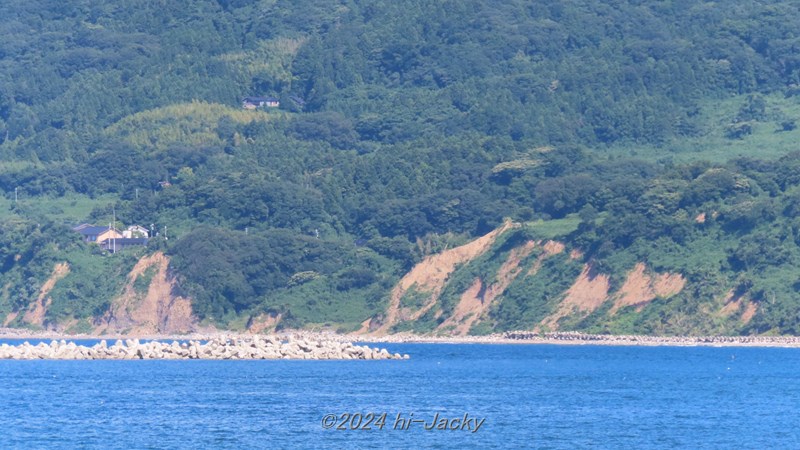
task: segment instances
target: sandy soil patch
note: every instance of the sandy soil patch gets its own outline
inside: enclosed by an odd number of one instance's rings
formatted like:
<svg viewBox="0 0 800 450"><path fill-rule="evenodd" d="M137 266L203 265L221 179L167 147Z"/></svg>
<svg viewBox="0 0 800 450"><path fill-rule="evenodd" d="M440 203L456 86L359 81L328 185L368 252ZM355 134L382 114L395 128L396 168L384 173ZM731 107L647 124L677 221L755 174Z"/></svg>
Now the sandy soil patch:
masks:
<svg viewBox="0 0 800 450"><path fill-rule="evenodd" d="M549 240L542 245L543 250L549 255L553 255L561 253L565 250L565 246L563 243L556 241Z"/></svg>
<svg viewBox="0 0 800 450"><path fill-rule="evenodd" d="M629 273L623 285L619 290L616 295L614 306L610 309L610 314L613 314L620 309L627 306L637 306L639 311L648 303L658 297L669 297L675 295L681 291L685 285L685 278L680 274L659 274L653 277L646 272L646 264L639 262Z"/></svg>
<svg viewBox="0 0 800 450"><path fill-rule="evenodd" d="M497 229L479 238L464 245L427 257L402 278L392 291L389 304L382 325L373 333L380 334L386 334L388 330L400 320L415 320L424 314L435 305L447 279L457 266L467 262L479 256L487 251L495 241L498 236L508 230L520 226L509 221ZM416 311L411 311L406 308L401 308L401 299L412 286L419 292L429 296L426 304Z"/></svg>
<svg viewBox="0 0 800 450"><path fill-rule="evenodd" d="M675 295L682 291L686 282L685 278L680 274L665 273L657 275L653 283L653 290L656 296L663 297L670 297Z"/></svg>
<svg viewBox="0 0 800 450"><path fill-rule="evenodd" d="M755 315L759 306L755 302L749 301L746 305L744 310L740 318L741 321L745 324L749 323Z"/></svg>
<svg viewBox="0 0 800 450"><path fill-rule="evenodd" d="M554 313L542 320L543 321L539 324L552 330L557 330L559 320L570 315L579 313L585 316L599 308L608 298L608 293L610 285L608 276L603 274L595 274L592 269L588 264L584 264L582 271L573 284L566 292L566 296Z"/></svg>
<svg viewBox="0 0 800 450"><path fill-rule="evenodd" d="M247 327L247 331L254 334L264 334L265 331L273 331L282 318L282 314L265 313L251 318Z"/></svg>
<svg viewBox="0 0 800 450"><path fill-rule="evenodd" d="M3 325L5 327L13 321L18 317L18 312L11 312L5 319Z"/></svg>
<svg viewBox="0 0 800 450"><path fill-rule="evenodd" d="M739 296L735 296L733 290L729 290L724 300L724 306L719 310L718 315L722 317L729 317L740 313L739 320L744 324L748 323L752 320L756 313L758 308L758 304L747 298L745 294Z"/></svg>
<svg viewBox="0 0 800 450"><path fill-rule="evenodd" d="M531 276L536 274L541 267L544 260L551 256L558 254L564 251L566 247L562 243L555 241L546 241L542 246L543 252L534 262L527 274L527 276Z"/></svg>
<svg viewBox="0 0 800 450"><path fill-rule="evenodd" d="M618 292L615 303L610 312L612 314L622 307L637 305L642 305L654 299L655 293L651 285L651 277L645 273L646 267L644 263L637 263L633 270L629 273L623 285Z"/></svg>
<svg viewBox="0 0 800 450"><path fill-rule="evenodd" d="M537 245L536 241L528 241L524 245L511 250L507 258L498 270L496 277L497 281L488 287L484 285L481 279L477 278L473 284L462 296L452 315L438 327L439 331L454 325L453 335L466 335L471 327L487 313L494 300L503 293L518 275L524 271L519 264L536 249Z"/></svg>
<svg viewBox="0 0 800 450"><path fill-rule="evenodd" d="M740 311L742 304L742 297L735 297L733 290L729 290L726 294L724 301L724 306L720 309L719 314L723 317L728 317Z"/></svg>
<svg viewBox="0 0 800 450"><path fill-rule="evenodd" d="M66 262L56 263L51 275L40 288L39 294L36 300L25 314L23 320L28 323L33 325L42 326L48 309L52 301L49 294L59 280L66 276L70 270L69 266Z"/></svg>
<svg viewBox="0 0 800 450"><path fill-rule="evenodd" d="M173 295L174 281L168 274L169 259L162 252L157 252L152 255L144 257L139 261L130 273L122 295L112 301L110 309L100 320L95 333L108 333L116 331L130 330L131 334L184 333L194 331L196 324L193 314L190 300L182 297ZM137 293L133 287L137 278L145 273L150 267L155 267L156 271L144 296Z"/></svg>

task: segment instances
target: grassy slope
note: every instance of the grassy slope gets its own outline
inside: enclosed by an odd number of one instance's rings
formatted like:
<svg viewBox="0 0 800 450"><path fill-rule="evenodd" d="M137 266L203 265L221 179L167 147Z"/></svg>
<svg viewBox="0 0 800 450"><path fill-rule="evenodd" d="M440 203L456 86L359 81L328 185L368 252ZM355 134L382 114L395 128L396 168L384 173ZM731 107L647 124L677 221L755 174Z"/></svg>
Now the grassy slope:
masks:
<svg viewBox="0 0 800 450"><path fill-rule="evenodd" d="M752 134L741 139L732 139L725 136L726 127L733 122L740 108L746 102L747 96L737 96L716 100L707 100L699 105L701 127L696 136L671 140L660 145L642 145L630 143L617 145L597 151L606 153L610 157L633 157L650 161L671 160L676 162L707 161L721 163L739 157L751 157L763 159L774 159L798 149L797 143L800 139L800 127L790 131L779 131L781 122L788 120L800 120L800 99L796 97L787 98L780 94L764 96L766 104L766 118L756 123Z"/></svg>
<svg viewBox="0 0 800 450"><path fill-rule="evenodd" d="M155 148L162 151L170 145L219 145L223 143L215 131L221 118L226 118L236 124L245 124L255 121L266 121L275 116L286 116L283 112L248 111L221 104L200 102L177 104L145 111L128 116L105 129L108 135L122 137L128 142L138 148Z"/></svg>
<svg viewBox="0 0 800 450"><path fill-rule="evenodd" d="M83 223L95 208L111 205L117 200L117 196L109 195L93 198L78 194L69 194L62 197L55 198L43 197L29 197L19 196L16 208L24 211L25 215L46 217L55 222L60 222L68 225ZM9 196L0 198L0 220L11 218L20 215L15 211L13 193Z"/></svg>

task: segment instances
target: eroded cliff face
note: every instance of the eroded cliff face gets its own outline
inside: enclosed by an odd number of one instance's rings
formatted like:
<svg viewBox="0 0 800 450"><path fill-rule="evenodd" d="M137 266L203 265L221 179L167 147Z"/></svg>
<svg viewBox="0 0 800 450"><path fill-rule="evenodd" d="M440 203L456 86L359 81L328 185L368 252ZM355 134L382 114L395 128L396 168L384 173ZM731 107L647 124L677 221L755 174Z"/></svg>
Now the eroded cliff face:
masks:
<svg viewBox="0 0 800 450"><path fill-rule="evenodd" d="M115 333L139 335L158 334L177 334L198 331L198 322L193 313L190 299L175 294L175 279L169 272L169 258L160 251L140 259L129 274L121 295L113 300L109 309L103 316L95 320L95 334L110 334Z"/></svg>
<svg viewBox="0 0 800 450"><path fill-rule="evenodd" d="M523 245L512 250L498 271L496 281L488 286L483 286L483 282L480 278L476 278L471 292L465 292L455 309L455 313L447 320L440 325L438 329L445 330L451 325L448 321L449 319L455 327L452 332L457 335L464 335L468 333L469 329L483 317L497 297L502 294L514 279L524 272L525 268L520 266L521 261L528 257L536 247L536 242L528 241Z"/></svg>
<svg viewBox="0 0 800 450"><path fill-rule="evenodd" d="M554 312L540 322L540 328L553 329L558 329L560 319L576 315L586 316L596 310L608 300L610 287L608 275L596 273L589 264L584 264L581 273L568 290L564 293L564 297Z"/></svg>
<svg viewBox="0 0 800 450"><path fill-rule="evenodd" d="M453 271L460 265L467 263L486 252L492 245L498 236L508 230L519 226L507 221L503 226L467 244L427 257L413 268L409 273L404 276L391 292L389 303L384 319L365 323L361 331L367 331L382 335L389 332L393 326L400 322L416 320L430 309L435 306L442 289ZM401 305L401 299L413 288L416 294L422 297L422 304L416 308Z"/></svg>
<svg viewBox="0 0 800 450"><path fill-rule="evenodd" d="M364 321L358 333L380 336L406 330L435 335L456 336L512 329L498 312L510 301L510 291L514 291L515 308L537 311L526 316L522 330L537 331L585 330L586 324L602 325L610 330L620 330L621 324L636 322L638 315L654 317L673 327L665 331L676 335L687 318L683 309L674 305L694 302L701 321L716 322L714 333L723 334L746 325L759 313L759 303L750 299L747 292L734 294L728 285L712 299L693 299L689 281L680 273L660 272L640 261L623 273L610 274L599 271L581 251L556 240L527 239L520 224L506 222L499 228L464 245L427 257L403 276L389 294L385 313ZM127 334L139 336L214 331L210 326L201 326L192 308L191 300L180 295L166 255L157 252L141 258L127 275L123 287L102 316L82 320L70 319L57 323L48 318L55 286L78 271L66 262L58 262L29 305L1 318L3 326L43 328L54 331L66 331L91 324L94 334ZM250 317L243 329L253 333L273 332L283 319L279 313L263 313ZM679 301L670 306L672 299Z"/></svg>
<svg viewBox="0 0 800 450"><path fill-rule="evenodd" d="M128 275L121 293L111 301L110 309L102 316L81 319L71 318L57 321L51 317L49 313L53 299L51 295L57 284L67 277L73 276L70 265L66 262L56 263L49 277L43 282L35 299L28 305L2 318L2 326L24 327L59 332L86 332L88 323L93 325L93 334L121 334L142 335L187 333L199 330L198 321L193 313L191 300L176 294L175 280L169 271L169 258L160 251L140 259Z"/></svg>
<svg viewBox="0 0 800 450"><path fill-rule="evenodd" d="M680 273L658 273L649 269L645 263L639 262L626 275L625 280L621 287L615 291L611 291L609 275L597 272L590 264L584 264L582 272L565 294L556 311L541 322L536 330L545 329L551 331L559 330L561 318L584 318L600 308L608 301L611 305L606 315L612 317L621 309L627 307L634 307L636 312L642 312L647 304L659 298L668 299L680 293L686 284L685 278Z"/></svg>
<svg viewBox="0 0 800 450"><path fill-rule="evenodd" d="M44 327L47 312L52 300L50 293L58 281L62 279L70 273L70 265L66 262L60 262L55 264L52 272L48 279L41 285L37 298L25 310L13 312L7 315L3 321L3 326L7 326L10 324L22 314L22 323L36 327Z"/></svg>
<svg viewBox="0 0 800 450"><path fill-rule="evenodd" d="M406 329L437 335L465 335L474 331L478 325L485 323L484 329L503 329L492 313L506 301L506 295L510 287L531 277L541 276L540 269L546 261L556 255L561 255L555 264L582 264L580 274L570 283L568 278L563 286L570 286L535 306L547 312L528 324L525 329L536 331L554 331L579 328L576 324L589 317L598 322L611 324L626 320L622 316L645 313L649 308L662 308L677 296L686 295L687 279L680 272L658 272L644 262L638 262L626 272L615 274L603 273L592 266L579 249L569 249L564 243L551 240L527 240L502 253L504 259L487 265L484 258L483 266L496 268L488 272L471 275L470 282L465 284L462 276L460 296L454 306L448 307L442 304L441 294L452 286L460 270L475 272L469 265L490 252L504 234L516 232L522 225L508 222L492 232L460 247L427 257L404 276L394 288L385 314L365 321L359 332L383 335ZM704 303L700 312L709 318L731 319L727 326L731 329L749 322L757 312L757 304L747 300L746 296L734 297L723 293L716 299L698 299ZM424 325L414 326L424 316L428 322ZM676 313L666 307L667 315ZM435 325L431 327L431 317L435 317Z"/></svg>

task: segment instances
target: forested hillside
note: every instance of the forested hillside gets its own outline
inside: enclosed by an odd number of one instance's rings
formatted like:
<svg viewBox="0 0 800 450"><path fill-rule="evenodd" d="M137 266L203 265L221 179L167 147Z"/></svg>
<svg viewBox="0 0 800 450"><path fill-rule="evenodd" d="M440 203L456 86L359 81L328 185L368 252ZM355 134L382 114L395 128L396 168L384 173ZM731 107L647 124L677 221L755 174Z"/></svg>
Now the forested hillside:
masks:
<svg viewBox="0 0 800 450"><path fill-rule="evenodd" d="M171 296L191 299L193 313L203 324L242 329L266 317L271 326L398 331L486 333L495 330L550 328L649 333L800 333L800 147L800 37L800 3L784 1L699 2L564 0L523 1L199 0L187 3L163 1L5 0L0 7L0 319L4 325L92 330L115 310L113 301L137 283L128 276L141 257L162 251L169 259ZM432 297L396 287L417 264L494 231L508 220L520 225L476 258L461 261ZM158 232L146 248L133 248L111 255L70 229L80 223L109 224L138 225ZM644 267L655 281L662 273L679 275L686 285L644 302L622 301L626 279ZM606 296L590 311L560 306L580 277L607 277ZM541 261L537 272L504 279L497 271L513 252L528 253L514 264L534 264L548 240L566 249ZM480 314L457 310L458 300L477 280L500 291L480 298ZM243 97L273 97L281 106L243 110ZM737 300L752 309L745 321L720 311ZM406 321L391 307L400 302L420 314Z"/></svg>

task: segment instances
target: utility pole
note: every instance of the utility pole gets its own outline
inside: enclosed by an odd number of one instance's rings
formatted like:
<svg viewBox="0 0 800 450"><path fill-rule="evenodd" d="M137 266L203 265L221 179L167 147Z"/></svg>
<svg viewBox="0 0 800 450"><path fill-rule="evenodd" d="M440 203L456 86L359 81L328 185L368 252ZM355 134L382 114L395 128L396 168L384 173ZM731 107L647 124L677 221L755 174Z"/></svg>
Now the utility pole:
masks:
<svg viewBox="0 0 800 450"><path fill-rule="evenodd" d="M165 240L168 240L167 233L167 227L165 224L164 229L164 236Z"/></svg>
<svg viewBox="0 0 800 450"><path fill-rule="evenodd" d="M135 199L138 200L139 196L138 191L139 193L139 189L137 187L135 190Z"/></svg>
<svg viewBox="0 0 800 450"><path fill-rule="evenodd" d="M116 233L116 228L115 207L112 207L113 220L112 235L112 253L116 254L116 249L115 245L116 237L115 239Z"/></svg>
<svg viewBox="0 0 800 450"><path fill-rule="evenodd" d="M18 201L18 187L15 187L14 194L14 199L15 205Z"/></svg>

